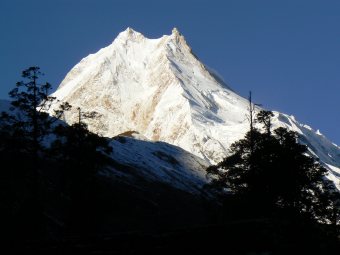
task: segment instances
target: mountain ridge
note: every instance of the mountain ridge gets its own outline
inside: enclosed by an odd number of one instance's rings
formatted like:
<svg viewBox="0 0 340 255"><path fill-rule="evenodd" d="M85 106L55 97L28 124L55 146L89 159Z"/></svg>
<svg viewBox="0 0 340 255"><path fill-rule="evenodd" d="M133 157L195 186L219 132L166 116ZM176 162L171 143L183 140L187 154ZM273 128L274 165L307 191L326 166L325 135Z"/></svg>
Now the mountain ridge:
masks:
<svg viewBox="0 0 340 255"><path fill-rule="evenodd" d="M136 120L142 125L138 128L132 127L117 131L117 133L123 132L127 130L136 130L144 134L147 123L152 121L149 115L162 105L160 96L165 96L167 103L171 97L167 94L175 94L180 95L175 100L182 100L182 104L180 104L180 108L186 108L186 118L182 115L182 119L186 119L186 126L192 126L191 107L195 107L198 101L195 96L200 98L200 107L203 108L207 107L214 108L216 112L218 108L206 100L210 93L205 93L208 95L203 95L199 92L207 88L201 86L209 82L215 92L221 88L215 85L219 84L199 60L191 54L191 49L186 43L183 36L181 36L177 30L170 36L164 36L158 39L147 39L137 32L133 32L133 36L131 36L131 29L127 29L127 31L120 33L115 41L109 46L96 53L100 55L105 51L110 51L110 47L114 47L118 43L118 48L122 46L129 47L128 44L134 44L127 38L138 38L139 41L151 40L151 44L159 44L152 48L160 49L162 50L152 57L151 62L156 62L160 63L160 68L156 65L149 75L145 78L140 73L132 72L132 85L135 80L140 80L147 79L139 83L155 83L156 78L162 80L161 84L157 81L156 86L152 86L150 91L152 95L142 95L152 99L143 116L142 120ZM77 76L74 80L74 73L77 73L84 63L89 61L96 55L92 54L80 62L67 76L58 89L54 94L57 98L68 100L68 96L73 88L79 82ZM189 77L186 75L181 75L183 67L181 62L185 61L188 56L194 67L192 72ZM197 86L194 90L190 90L185 85L186 82L195 76L195 71L205 79L203 83L200 81L194 80ZM162 135L158 134L157 127L158 123L153 123L151 130L148 130L146 136L154 140L162 139ZM136 50L134 48L131 55L126 50L125 52L128 59L132 54L137 60L138 64L134 63L125 64L135 70L139 68L140 62L146 62L141 60L139 54L135 55L132 53ZM140 111L139 104L132 105L131 120L134 121L138 111ZM207 113L208 118L219 119L214 113ZM182 147L185 147L183 143L176 143L174 137L171 142ZM139 86L131 86L130 90L138 91ZM107 59L99 65L107 65L111 62ZM107 136L114 136L115 132L103 133ZM173 136L182 127L178 127L172 132ZM119 58L122 51L118 52L116 51L114 55ZM116 71L121 67L124 63L116 66ZM177 45L183 46L180 50ZM173 107L177 104L172 101ZM149 47L143 47L144 51ZM127 82L123 78L121 82ZM115 83L114 79L110 83ZM157 87L157 91L152 91ZM126 88L122 93L126 93ZM81 76L89 75L86 73ZM111 104L106 100L109 106ZM175 60L180 59L180 62Z"/></svg>
<svg viewBox="0 0 340 255"><path fill-rule="evenodd" d="M155 141L163 141L180 147L204 159L209 163L216 163L226 156L229 146L237 140L241 139L248 130L247 115L248 100L237 94L213 75L205 65L199 60L178 30L174 28L171 35L165 35L157 39L149 39L140 33L129 28L119 34L112 44L85 58L69 72L57 90L53 95L61 101L67 101L76 107L80 107L85 111L97 111L101 117L94 120L88 120L89 129L93 132L106 136L111 137L129 130L135 130L149 139ZM340 174L340 148L310 128L297 122L294 117L274 111L273 128L282 126L297 132L300 136L300 141L308 146L311 153ZM76 122L78 112L74 111L66 114L65 120L70 123Z"/></svg>

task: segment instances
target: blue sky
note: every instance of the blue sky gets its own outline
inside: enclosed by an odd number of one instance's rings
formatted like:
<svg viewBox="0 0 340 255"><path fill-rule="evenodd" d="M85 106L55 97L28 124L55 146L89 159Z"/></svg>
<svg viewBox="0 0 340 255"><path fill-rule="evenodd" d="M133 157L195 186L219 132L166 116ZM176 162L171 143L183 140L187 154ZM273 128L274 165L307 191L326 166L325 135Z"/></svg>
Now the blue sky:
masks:
<svg viewBox="0 0 340 255"><path fill-rule="evenodd" d="M191 46L196 55L207 65L217 71L234 90L245 97L251 89L256 102L263 104L266 108L281 111L295 116L301 122L307 124L320 131L335 143L340 144L340 103L340 1L287 0L283 1L267 0L242 0L228 1L201 0L192 1L176 0L158 1L70 0L0 0L0 68L1 72L0 91L0 98L7 98L7 93L20 78L21 70L33 65L40 66L45 75L44 79L57 87L68 71L84 57L111 43L120 31L124 30L129 26L151 38L159 37L164 34L170 34L173 27L177 27Z"/></svg>

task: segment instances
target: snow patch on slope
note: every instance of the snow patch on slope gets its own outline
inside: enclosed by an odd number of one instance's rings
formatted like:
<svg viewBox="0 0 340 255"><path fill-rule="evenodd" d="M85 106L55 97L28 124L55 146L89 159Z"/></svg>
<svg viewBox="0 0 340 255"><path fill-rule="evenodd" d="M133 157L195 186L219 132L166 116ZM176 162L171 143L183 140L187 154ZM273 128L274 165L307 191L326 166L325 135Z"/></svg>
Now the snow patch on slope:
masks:
<svg viewBox="0 0 340 255"><path fill-rule="evenodd" d="M207 184L206 174L205 170L208 166L207 162L196 156L178 147L162 142L153 142L148 140L136 133L131 137L121 136L115 137L111 144L114 149L111 156L115 160L121 164L129 167L131 172L122 172L112 168L111 169L115 175L124 174L131 175L131 178L135 178L139 176L145 179L155 182L162 182L175 187L181 190L188 191L194 194L201 194L203 185Z"/></svg>

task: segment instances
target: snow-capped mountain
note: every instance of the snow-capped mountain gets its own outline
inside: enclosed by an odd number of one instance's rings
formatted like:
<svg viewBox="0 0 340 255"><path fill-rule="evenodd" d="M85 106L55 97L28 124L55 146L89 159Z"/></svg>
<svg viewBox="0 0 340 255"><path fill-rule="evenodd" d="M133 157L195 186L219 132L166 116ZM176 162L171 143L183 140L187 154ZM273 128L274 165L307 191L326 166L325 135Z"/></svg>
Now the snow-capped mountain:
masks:
<svg viewBox="0 0 340 255"><path fill-rule="evenodd" d="M82 112L95 111L100 113L95 119L87 119L90 130L103 136L112 137L127 131L136 131L152 141L161 141L175 145L202 158L209 163L215 163L221 160L226 154L230 145L235 141L243 137L248 130L247 113L248 101L237 94L222 82L220 78L200 62L177 29L173 29L172 34L163 36L158 39L150 39L129 28L119 34L112 44L83 59L71 70L53 95L61 101L66 101L73 105L73 111L65 114L65 120L70 123L75 122L79 116L76 107L80 107ZM294 117L276 111L273 123L274 127L283 126L297 132L301 135L301 142L307 144L312 154L317 155L330 169L330 178L336 179L340 172L340 147L332 143L325 137L311 128L296 121Z"/></svg>

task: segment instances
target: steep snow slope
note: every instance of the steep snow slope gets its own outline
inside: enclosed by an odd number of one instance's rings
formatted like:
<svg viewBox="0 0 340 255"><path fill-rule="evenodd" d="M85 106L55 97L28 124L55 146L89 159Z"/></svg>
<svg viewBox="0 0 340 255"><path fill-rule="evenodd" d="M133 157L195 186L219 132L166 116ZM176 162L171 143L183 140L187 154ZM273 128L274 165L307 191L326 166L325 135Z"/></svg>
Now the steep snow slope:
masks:
<svg viewBox="0 0 340 255"><path fill-rule="evenodd" d="M152 182L157 182L169 185L181 190L196 194L203 194L202 186L207 183L206 174L205 170L208 166L207 162L200 158L178 147L162 142L153 142L140 135L134 133L129 137L120 135L114 138L110 145L115 149L111 156L116 163L109 167L109 171L103 173L109 175L113 175L125 182L132 183L135 179L138 186L138 178Z"/></svg>
<svg viewBox="0 0 340 255"><path fill-rule="evenodd" d="M149 39L129 28L120 34L111 45L85 58L72 69L53 96L62 101L67 101L75 106L74 111L66 115L66 121L72 122L77 119L76 107L80 106L83 111L96 111L101 115L96 120L89 120L90 130L108 137L130 130L135 130L152 140L164 141L181 147L195 154L208 159L217 161L221 159L229 145L237 139L242 137L246 129L246 121L247 101L217 81L192 53L182 36L175 28L170 36L164 36L159 39Z"/></svg>
<svg viewBox="0 0 340 255"><path fill-rule="evenodd" d="M151 140L162 141L178 146L204 159L210 163L218 162L225 156L231 143L243 137L248 128L246 116L248 104L247 100L241 97L234 92L199 61L176 28L171 35L162 37L158 39L149 39L129 28L119 34L112 44L85 58L71 70L53 95L62 101L67 101L74 106L72 111L65 116L66 122L73 123L78 117L77 107L81 107L81 112L94 111L99 113L98 117L88 121L91 131L110 137L126 131L134 130ZM299 123L291 116L275 112L274 127L283 126L300 133L301 141L309 146L311 153L316 155L334 171L340 171L340 148L329 141L322 135L308 127Z"/></svg>
<svg viewBox="0 0 340 255"><path fill-rule="evenodd" d="M204 160L186 151L181 148L164 142L156 141L151 141L136 132L126 132L117 136L110 140L110 144L114 149L111 155L112 160L105 169L101 170L101 174L120 182L141 189L146 185L150 183L157 184L157 183L167 187L171 186L173 188L196 195L207 195L202 187L207 183L206 173L205 169L210 165ZM10 105L10 101L4 100L0 100L0 113L3 111L9 111ZM47 137L45 141L47 146L56 138L52 135ZM64 122L58 121L54 124L65 124Z"/></svg>

